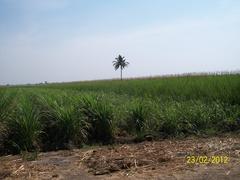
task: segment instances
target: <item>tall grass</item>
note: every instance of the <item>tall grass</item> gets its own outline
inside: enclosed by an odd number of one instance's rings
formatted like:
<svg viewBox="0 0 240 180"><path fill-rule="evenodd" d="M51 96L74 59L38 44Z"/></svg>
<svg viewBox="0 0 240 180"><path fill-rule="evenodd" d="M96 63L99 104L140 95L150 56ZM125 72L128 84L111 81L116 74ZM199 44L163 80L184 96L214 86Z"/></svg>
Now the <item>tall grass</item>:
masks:
<svg viewBox="0 0 240 180"><path fill-rule="evenodd" d="M50 96L45 96L39 97L40 103L40 107L42 114L41 122L44 124L44 131L46 134L43 139L44 139L46 145L45 149L56 149L67 148L71 145L81 146L83 142L87 141L87 130L89 126L88 122L84 121L83 117L79 112L77 108L78 104L78 98L71 98L67 97L67 94L61 94L54 97Z"/></svg>
<svg viewBox="0 0 240 180"><path fill-rule="evenodd" d="M209 134L217 134L227 132L240 132L240 75L224 75L222 76L174 77L170 78L140 79L120 81L103 81L60 84L52 84L43 86L10 88L0 89L0 152L18 152L23 150L32 151L39 149L44 151L62 149L73 147L80 147L84 144L89 144L98 143L105 144L114 142L114 139L118 132L126 132L132 135L141 136L145 134L153 134L158 137L168 137Z"/></svg>
<svg viewBox="0 0 240 180"><path fill-rule="evenodd" d="M231 106L231 105L219 102L205 103L200 101L196 101L176 102L168 102L162 105L161 106L158 117L160 124L159 128L160 132L167 136L179 136L193 134L197 135L202 134L208 134L215 133L228 132L238 130L240 130L240 126L237 122L237 117L240 117L240 106L238 105Z"/></svg>
<svg viewBox="0 0 240 180"><path fill-rule="evenodd" d="M92 125L88 132L88 137L91 141L99 143L99 142L104 143L110 143L113 139L113 133L112 120L113 118L112 109L102 97L92 96L86 96L82 98L82 104L80 108L85 118L86 122L87 122Z"/></svg>
<svg viewBox="0 0 240 180"><path fill-rule="evenodd" d="M7 120L9 115L10 117L11 109L11 104L12 106L14 102L13 102L15 97L16 97L17 92L15 91L0 91L0 122L2 122L6 120L6 118Z"/></svg>
<svg viewBox="0 0 240 180"><path fill-rule="evenodd" d="M8 120L7 124L9 129L7 142L10 150L13 152L28 151L36 150L38 149L38 145L42 128L40 122L39 123L40 112L35 107L29 100L29 99L23 96L22 95L19 99L19 103L17 105L14 113L12 117Z"/></svg>
<svg viewBox="0 0 240 180"><path fill-rule="evenodd" d="M15 107L14 100L16 96L17 91L0 91L0 154L2 154L5 150L5 145L4 145L8 135L9 129L8 124L7 126L8 120L9 120L13 117L14 107Z"/></svg>
<svg viewBox="0 0 240 180"><path fill-rule="evenodd" d="M240 104L240 98L239 94L240 88L240 77L239 73L234 75L225 75L193 76L177 77L173 77L142 79L137 79L121 81L115 80L88 82L51 84L44 86L44 88L64 89L64 90L68 89L77 90L82 92L85 91L100 92L121 94L122 95L126 94L130 96L145 97L160 98L164 100L202 100L206 102L217 100L232 104Z"/></svg>
<svg viewBox="0 0 240 180"><path fill-rule="evenodd" d="M127 121L126 119L127 124L128 132L131 132L139 134L140 133L144 131L144 127L146 122L146 120L149 114L148 107L140 101L135 101L132 106L129 110L129 113Z"/></svg>

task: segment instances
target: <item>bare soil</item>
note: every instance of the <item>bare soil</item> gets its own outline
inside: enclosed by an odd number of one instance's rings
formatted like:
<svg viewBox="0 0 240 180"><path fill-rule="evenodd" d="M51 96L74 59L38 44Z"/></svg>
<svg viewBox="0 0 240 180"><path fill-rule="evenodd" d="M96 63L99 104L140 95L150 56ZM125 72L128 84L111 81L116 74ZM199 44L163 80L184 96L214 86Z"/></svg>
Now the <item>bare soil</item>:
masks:
<svg viewBox="0 0 240 180"><path fill-rule="evenodd" d="M113 145L111 146L92 147L80 149L67 150L54 152L39 153L37 159L33 161L22 160L22 156L18 155L12 156L12 155L0 157L0 179L84 179L88 180L93 179L165 179L169 180L182 179L205 179L215 179L219 180L223 179L240 180L240 136L230 135L231 136L204 138L191 137L183 139L169 139L154 141L147 141L139 143ZM186 155L203 156L227 156L230 158L227 164L222 163L218 164L187 164Z"/></svg>

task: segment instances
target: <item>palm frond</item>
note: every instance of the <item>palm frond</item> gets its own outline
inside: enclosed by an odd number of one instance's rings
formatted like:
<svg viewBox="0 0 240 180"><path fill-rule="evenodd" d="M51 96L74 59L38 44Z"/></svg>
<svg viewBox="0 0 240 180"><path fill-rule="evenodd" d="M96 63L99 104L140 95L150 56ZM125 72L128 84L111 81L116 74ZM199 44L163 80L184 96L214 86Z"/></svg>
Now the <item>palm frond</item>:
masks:
<svg viewBox="0 0 240 180"><path fill-rule="evenodd" d="M119 69L120 65L121 64L116 64L114 68L115 68L115 70Z"/></svg>

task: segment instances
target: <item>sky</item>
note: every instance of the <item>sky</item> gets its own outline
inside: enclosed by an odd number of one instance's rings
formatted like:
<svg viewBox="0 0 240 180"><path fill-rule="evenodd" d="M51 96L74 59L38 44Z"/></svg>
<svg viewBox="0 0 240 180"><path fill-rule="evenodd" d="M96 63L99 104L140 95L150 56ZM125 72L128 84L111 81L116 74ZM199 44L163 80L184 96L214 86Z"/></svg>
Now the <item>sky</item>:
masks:
<svg viewBox="0 0 240 180"><path fill-rule="evenodd" d="M198 72L230 71L240 69L240 0L234 0L152 0L45 0L0 0L0 84L15 84L38 83L46 81L51 82L58 82L105 79L119 78L121 72L113 70L112 61L121 53L130 63L128 68L124 69L123 77L135 77Z"/></svg>

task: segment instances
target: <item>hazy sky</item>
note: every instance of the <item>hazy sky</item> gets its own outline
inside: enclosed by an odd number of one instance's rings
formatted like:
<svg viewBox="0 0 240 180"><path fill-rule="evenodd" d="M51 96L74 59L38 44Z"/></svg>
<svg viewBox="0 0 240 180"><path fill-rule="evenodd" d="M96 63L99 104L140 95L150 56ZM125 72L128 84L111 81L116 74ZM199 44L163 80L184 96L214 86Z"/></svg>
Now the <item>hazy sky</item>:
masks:
<svg viewBox="0 0 240 180"><path fill-rule="evenodd" d="M240 0L234 0L83 0L0 0L0 84L36 83L45 81L54 82L114 78L119 78L120 72L113 69L112 62L118 54L124 55L131 64L123 73L124 77L130 77L156 75L189 72L216 71L221 70L235 70L240 69Z"/></svg>

